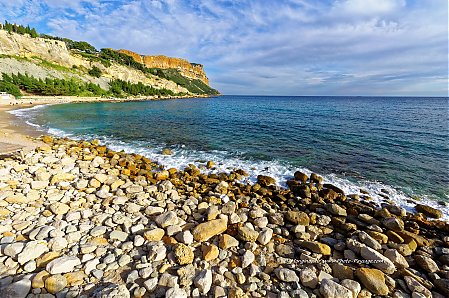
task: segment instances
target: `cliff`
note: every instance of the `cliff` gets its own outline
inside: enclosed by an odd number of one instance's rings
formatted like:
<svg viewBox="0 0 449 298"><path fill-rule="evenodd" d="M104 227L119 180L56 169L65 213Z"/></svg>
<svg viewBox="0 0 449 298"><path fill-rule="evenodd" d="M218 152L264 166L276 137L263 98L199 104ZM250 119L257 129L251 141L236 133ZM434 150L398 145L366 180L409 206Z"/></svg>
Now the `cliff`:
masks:
<svg viewBox="0 0 449 298"><path fill-rule="evenodd" d="M159 89L167 89L176 94L182 93L187 94L217 94L217 91L209 87L207 78L201 65L192 64L185 60L181 59L162 56L140 56L136 54L132 57L150 68L176 69L177 73L170 76L161 72L149 72L112 60L101 59L101 51L96 54L89 54L69 49L65 41L45 38L32 38L28 35L23 35L0 30L0 73L15 74L20 73L43 79L48 78L73 78L87 82L92 82L108 90L110 81L116 79L127 81L135 84L139 83ZM88 71L94 67L101 69L101 76L97 78L90 75Z"/></svg>
<svg viewBox="0 0 449 298"><path fill-rule="evenodd" d="M191 63L185 59L169 57L162 55L151 56L147 55L141 55L131 51L122 49L117 52L123 53L130 56L134 58L134 60L144 65L149 68L174 69L176 69L184 76L191 79L198 79L207 85L209 85L209 81L201 64Z"/></svg>

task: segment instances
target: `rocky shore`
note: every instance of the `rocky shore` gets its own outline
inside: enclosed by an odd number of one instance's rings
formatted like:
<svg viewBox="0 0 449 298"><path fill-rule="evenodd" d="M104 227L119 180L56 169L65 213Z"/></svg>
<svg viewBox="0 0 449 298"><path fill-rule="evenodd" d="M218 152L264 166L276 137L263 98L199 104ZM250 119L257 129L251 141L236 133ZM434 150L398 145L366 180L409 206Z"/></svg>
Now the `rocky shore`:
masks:
<svg viewBox="0 0 449 298"><path fill-rule="evenodd" d="M295 172L294 179L287 182L289 189L279 188L272 177L258 176L258 184L250 185L241 182L246 173L237 169L230 173L204 174L203 168L214 167L213 161L191 166L183 170L167 169L143 156L112 151L95 141L90 142L42 137L43 144L24 156L14 156L0 160L0 297L302 297L449 297L449 224L432 218L441 218L441 211L419 204L414 214L387 202L379 207L366 196L346 194L333 185L323 184L322 177Z"/></svg>

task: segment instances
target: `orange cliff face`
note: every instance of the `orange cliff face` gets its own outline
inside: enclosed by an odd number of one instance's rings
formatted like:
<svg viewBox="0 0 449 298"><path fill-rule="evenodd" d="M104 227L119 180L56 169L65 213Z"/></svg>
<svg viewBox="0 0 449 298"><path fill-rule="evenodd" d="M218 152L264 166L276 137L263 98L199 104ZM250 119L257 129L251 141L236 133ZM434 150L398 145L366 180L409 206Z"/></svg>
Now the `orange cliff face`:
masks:
<svg viewBox="0 0 449 298"><path fill-rule="evenodd" d="M122 49L117 51L130 56L136 61L144 65L149 68L153 68L170 69L168 68L178 69L182 75L188 78L193 79L198 79L205 83L205 84L209 85L208 79L201 64L194 64L184 59L168 57L163 55L149 56L141 55L131 51Z"/></svg>

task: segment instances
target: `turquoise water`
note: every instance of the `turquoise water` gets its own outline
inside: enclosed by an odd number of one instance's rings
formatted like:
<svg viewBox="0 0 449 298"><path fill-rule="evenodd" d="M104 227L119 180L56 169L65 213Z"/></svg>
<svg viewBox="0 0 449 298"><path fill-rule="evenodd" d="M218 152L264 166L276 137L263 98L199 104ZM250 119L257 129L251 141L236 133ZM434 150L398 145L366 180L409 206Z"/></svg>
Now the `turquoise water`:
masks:
<svg viewBox="0 0 449 298"><path fill-rule="evenodd" d="M140 102L72 104L48 106L42 109L34 109L18 112L30 122L52 133L78 138L98 138L114 148L143 153L168 165L181 167L189 163L211 159L219 162L219 168L223 170L235 167L243 167L250 171L254 177L259 173L271 174L283 182L297 169L316 172L349 191L356 192L361 188L368 189L374 194L387 191L391 199L404 200L409 197L421 197L436 201L449 201L448 98L324 97L271 97L249 96L223 96L209 99L190 99ZM166 147L173 149L175 155L167 157L159 154Z"/></svg>

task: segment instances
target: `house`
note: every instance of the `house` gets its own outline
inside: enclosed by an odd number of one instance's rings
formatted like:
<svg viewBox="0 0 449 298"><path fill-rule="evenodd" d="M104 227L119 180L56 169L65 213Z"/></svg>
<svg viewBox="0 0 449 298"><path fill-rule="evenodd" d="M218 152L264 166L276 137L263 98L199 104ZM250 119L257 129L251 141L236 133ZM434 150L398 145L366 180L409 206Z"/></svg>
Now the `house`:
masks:
<svg viewBox="0 0 449 298"><path fill-rule="evenodd" d="M15 96L12 95L8 93L4 92L0 92L0 100L15 100Z"/></svg>

